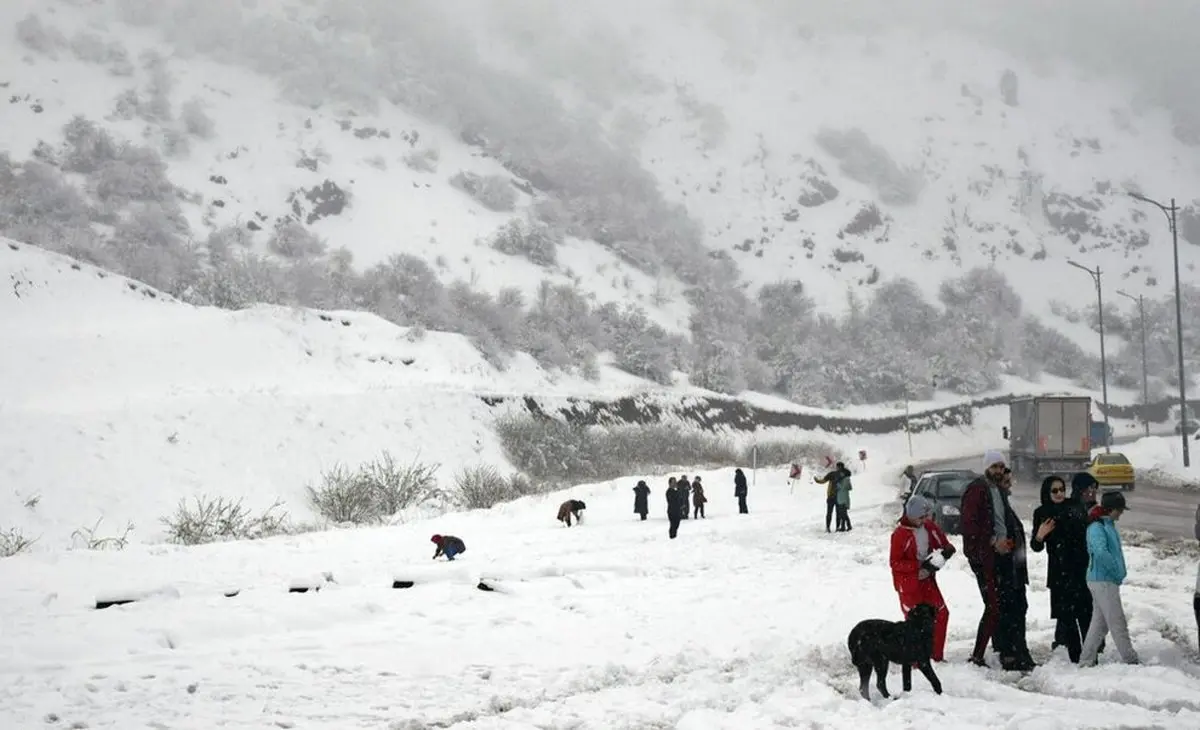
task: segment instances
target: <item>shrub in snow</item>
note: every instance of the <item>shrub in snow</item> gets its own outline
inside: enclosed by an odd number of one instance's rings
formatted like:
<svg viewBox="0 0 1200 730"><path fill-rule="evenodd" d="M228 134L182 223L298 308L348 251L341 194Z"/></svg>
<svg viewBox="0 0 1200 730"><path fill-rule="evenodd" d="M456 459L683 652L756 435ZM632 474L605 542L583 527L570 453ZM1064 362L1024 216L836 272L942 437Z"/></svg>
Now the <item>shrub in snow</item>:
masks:
<svg viewBox="0 0 1200 730"><path fill-rule="evenodd" d="M506 456L513 465L537 482L566 484L615 478L640 470L669 466L726 466L738 464L740 455L729 441L714 434L683 428L675 424L658 424L604 428L579 426L551 417L521 414L505 416L496 422L495 429Z"/></svg>
<svg viewBox="0 0 1200 730"><path fill-rule="evenodd" d="M132 74L133 68L126 50L119 42L105 40L99 35L90 31L82 31L71 37L69 45L72 54L80 61L106 66L111 74L119 76L128 76Z"/></svg>
<svg viewBox="0 0 1200 730"><path fill-rule="evenodd" d="M482 205L490 210L498 212L508 212L514 210L517 200L517 194L508 177L501 175L481 175L468 171L461 171L449 179L450 184L466 193Z"/></svg>
<svg viewBox="0 0 1200 730"><path fill-rule="evenodd" d="M161 129L162 141L162 151L165 156L172 158L177 158L186 157L191 152L191 143L186 131L169 127Z"/></svg>
<svg viewBox="0 0 1200 730"><path fill-rule="evenodd" d="M404 509L422 504L438 496L436 473L440 466L422 463L415 459L407 465L398 464L386 450L380 457L353 470L339 464L323 474L320 486L307 488L310 504L320 516L334 523L368 524L396 514Z"/></svg>
<svg viewBox="0 0 1200 730"><path fill-rule="evenodd" d="M98 550L122 550L127 547L129 534L134 528L132 522L128 523L120 535L104 536L97 534L102 518L91 527L81 527L75 530L71 535L73 547L77 549Z"/></svg>
<svg viewBox="0 0 1200 730"><path fill-rule="evenodd" d="M563 234L540 221L515 219L502 226L493 236L491 243L492 248L507 255L520 256L539 266L553 266L557 260L557 247L563 243Z"/></svg>
<svg viewBox="0 0 1200 730"><path fill-rule="evenodd" d="M108 131L98 127L95 123L80 115L76 115L63 126L64 150L62 161L63 169L72 172L91 174L104 164L117 159L122 148L112 137Z"/></svg>
<svg viewBox="0 0 1200 730"><path fill-rule="evenodd" d="M181 500L174 515L160 519L166 529L169 541L184 545L195 545L228 540L242 540L257 539L286 533L288 529L288 514L282 511L282 503L278 501L258 514L242 504L242 500L232 501L222 497L216 498L202 496L194 498L194 504L189 506L185 500Z"/></svg>
<svg viewBox="0 0 1200 730"><path fill-rule="evenodd" d="M277 226L268 242L268 246L271 251L286 258L293 259L300 259L323 255L327 247L322 239L298 222L289 220L281 223Z"/></svg>
<svg viewBox="0 0 1200 730"><path fill-rule="evenodd" d="M114 227L110 248L123 274L175 296L180 296L198 279L200 263L197 253L183 236L187 230L187 225L177 207L167 207L157 203L136 204L130 213Z"/></svg>
<svg viewBox="0 0 1200 730"><path fill-rule="evenodd" d="M681 338L669 335L662 327L650 321L642 308L629 304L622 307L610 302L595 310L604 329L604 347L614 355L614 364L629 373L662 384L669 384L675 365L675 350L685 345Z"/></svg>
<svg viewBox="0 0 1200 730"><path fill-rule="evenodd" d="M455 490L454 495L458 503L465 509L485 509L535 492L532 482L527 478L520 475L505 476L493 467L485 465L463 468L455 476Z"/></svg>
<svg viewBox="0 0 1200 730"><path fill-rule="evenodd" d="M215 124L207 113L201 100L194 98L182 104L180 112L180 120L188 134L203 139L210 139L215 133Z"/></svg>
<svg viewBox="0 0 1200 730"><path fill-rule="evenodd" d="M18 22L15 29L17 37L21 44L33 51L57 58L57 51L66 45L66 38L57 28L43 23L37 14L31 13Z"/></svg>
<svg viewBox="0 0 1200 730"><path fill-rule="evenodd" d="M172 119L171 96L174 86L174 79L168 68L166 59L160 54L154 51L148 51L142 55L141 60L148 77L145 92L145 102L139 106L140 116L148 121L164 122Z"/></svg>
<svg viewBox="0 0 1200 730"><path fill-rule="evenodd" d="M136 89L127 89L116 97L111 118L126 121L132 120L140 115L141 101L138 93Z"/></svg>
<svg viewBox="0 0 1200 730"><path fill-rule="evenodd" d="M874 188L882 203L898 205L910 205L916 202L923 186L923 181L919 172L903 169L893 160L887 150L873 143L862 129L835 130L826 128L816 134L816 143L827 153L838 160L841 171L849 178Z"/></svg>
<svg viewBox="0 0 1200 730"><path fill-rule="evenodd" d="M740 464L744 466L757 463L758 467L788 465L793 463L808 464L823 463L827 456L836 461L849 462L851 457L840 449L828 443L814 440L805 440L793 441L781 439L774 439L747 445L740 454ZM757 448L757 461L753 454Z"/></svg>
<svg viewBox="0 0 1200 730"><path fill-rule="evenodd" d="M1016 73L1010 69L1006 69L1003 73L1000 80L1000 90L1002 98L1005 104L1011 107L1016 107L1019 103L1019 81Z"/></svg>
<svg viewBox="0 0 1200 730"><path fill-rule="evenodd" d="M36 542L37 538L28 538L17 528L10 528L6 530L0 530L0 558L11 557L29 550Z"/></svg>
<svg viewBox="0 0 1200 730"><path fill-rule="evenodd" d="M440 157L440 153L436 148L425 148L415 149L411 150L404 155L403 160L404 164L410 169L417 172L432 173L436 172Z"/></svg>
<svg viewBox="0 0 1200 730"><path fill-rule="evenodd" d="M165 202L176 200L177 189L167 177L167 165L160 155L150 148L126 143L121 145L115 158L103 161L89 178L89 185L94 195L103 203L113 206L121 207L130 202Z"/></svg>

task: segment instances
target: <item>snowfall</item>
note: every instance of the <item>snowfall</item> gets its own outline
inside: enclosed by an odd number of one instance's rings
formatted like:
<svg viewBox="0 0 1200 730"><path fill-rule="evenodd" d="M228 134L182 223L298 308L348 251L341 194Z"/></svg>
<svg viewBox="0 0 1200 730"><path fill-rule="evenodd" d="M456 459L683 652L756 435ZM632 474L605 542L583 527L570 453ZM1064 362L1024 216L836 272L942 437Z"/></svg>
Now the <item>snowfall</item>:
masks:
<svg viewBox="0 0 1200 730"><path fill-rule="evenodd" d="M447 464L502 460L478 393L615 394L638 386L608 369L590 384L548 374L521 360L501 379L461 337L430 333L418 341L372 315L261 308L232 312L186 306L129 280L14 242L2 242L0 272L10 285L0 300L0 336L17 356L0 359L5 415L0 421L5 487L0 494L0 521L41 538L30 552L0 560L0 727L122 728L622 728L927 727L932 722L963 728L1200 728L1200 676L1191 608L1196 552L1128 547L1130 578L1123 593L1143 667L1120 667L1108 651L1097 669L1078 669L1048 650L1052 637L1043 555L1032 554L1029 642L1044 665L1025 678L965 664L982 604L967 566L956 557L940 576L952 615L947 662L937 667L947 692L937 697L918 675L912 693L889 701L859 698L844 639L855 622L869 617L900 618L887 564L888 535L899 512L896 477L907 454L902 436L831 443L844 451L868 450L856 467L852 533L825 534L823 489L811 481L815 463L790 483L786 466L753 471L749 515L737 515L730 470L702 472L710 500L707 519L685 522L676 541L667 539L662 475L636 475L467 513L410 516L397 524L189 547L166 544L157 523L178 501L201 493L302 507L303 485L336 457L355 464L389 445L420 443L427 459ZM919 434L915 448L926 458L961 455L987 440L977 432ZM82 526L115 536L126 519L137 524L124 551L86 550L76 539ZM434 533L463 537L469 550L453 563L432 560ZM588 503L583 524L567 529L553 519L559 503L570 495ZM642 523L632 512L632 487L641 476L652 485L651 520ZM137 599L98 611L96 602ZM999 431L990 415L978 427Z"/></svg>

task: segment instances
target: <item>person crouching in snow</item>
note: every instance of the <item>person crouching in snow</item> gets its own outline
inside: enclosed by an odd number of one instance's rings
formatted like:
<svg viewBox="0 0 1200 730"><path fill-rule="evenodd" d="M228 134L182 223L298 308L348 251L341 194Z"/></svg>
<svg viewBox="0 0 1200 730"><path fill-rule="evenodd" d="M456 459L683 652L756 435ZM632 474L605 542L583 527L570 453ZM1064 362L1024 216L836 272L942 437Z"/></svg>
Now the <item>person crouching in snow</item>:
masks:
<svg viewBox="0 0 1200 730"><path fill-rule="evenodd" d="M891 535L890 562L894 586L897 592L903 614L906 618L912 608L922 603L933 605L936 611L931 659L938 662L943 661L948 626L949 612L936 581L936 573L956 551L943 531L929 517L932 508L927 500L918 495L908 500L899 524Z"/></svg>
<svg viewBox="0 0 1200 730"><path fill-rule="evenodd" d="M569 528L572 524L572 516L577 522L582 523L582 517L581 512L586 508L586 504L581 500L568 500L561 504L557 516L557 520L564 523Z"/></svg>
<svg viewBox="0 0 1200 730"><path fill-rule="evenodd" d="M642 521L647 520L650 489L644 480L640 480L633 489L635 494L634 509L634 513L640 515Z"/></svg>
<svg viewBox="0 0 1200 730"><path fill-rule="evenodd" d="M698 476L694 478L692 485L692 498L694 509L694 518L705 518L705 505L707 499L704 493L704 488L701 482L701 478Z"/></svg>
<svg viewBox="0 0 1200 730"><path fill-rule="evenodd" d="M463 553L466 549L465 544L460 538L448 535L445 536L436 534L431 537L431 542L438 546L432 559L436 560L440 556L444 555L448 561L453 561L456 555Z"/></svg>

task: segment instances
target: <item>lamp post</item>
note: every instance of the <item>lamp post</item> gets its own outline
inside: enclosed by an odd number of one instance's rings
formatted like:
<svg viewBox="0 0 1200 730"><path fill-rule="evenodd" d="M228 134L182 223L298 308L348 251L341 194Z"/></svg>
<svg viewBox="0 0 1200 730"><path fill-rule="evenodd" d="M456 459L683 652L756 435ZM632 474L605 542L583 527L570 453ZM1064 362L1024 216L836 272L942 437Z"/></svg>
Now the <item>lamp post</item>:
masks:
<svg viewBox="0 0 1200 730"><path fill-rule="evenodd" d="M1110 439L1107 434L1111 433L1109 423L1109 407L1107 391L1107 374L1102 291L1101 282L1101 271L1099 267L1091 269L1069 259L1067 263L1088 273L1094 280L1097 294L1101 359L1102 393L1104 407L1105 439L1105 453L1111 453Z"/></svg>
<svg viewBox="0 0 1200 730"><path fill-rule="evenodd" d="M1186 395L1186 378L1184 366L1182 307L1182 294L1181 290L1177 223L1176 216L1178 209L1174 198L1171 198L1169 207L1157 201L1134 192L1128 192L1130 196L1137 200L1154 205L1164 212L1168 220L1173 242L1175 301L1177 333L1177 357L1181 418L1186 426L1181 431L1183 464L1185 468L1190 467L1190 457L1188 437L1188 409Z"/></svg>
<svg viewBox="0 0 1200 730"><path fill-rule="evenodd" d="M1148 406L1148 382L1146 336L1146 326L1144 304L1144 296L1139 294L1136 298L1122 290L1117 290L1118 294L1136 302L1138 306L1140 322L1140 333L1143 403L1142 419L1144 424L1144 431L1146 438L1150 435L1148 418L1145 410Z"/></svg>

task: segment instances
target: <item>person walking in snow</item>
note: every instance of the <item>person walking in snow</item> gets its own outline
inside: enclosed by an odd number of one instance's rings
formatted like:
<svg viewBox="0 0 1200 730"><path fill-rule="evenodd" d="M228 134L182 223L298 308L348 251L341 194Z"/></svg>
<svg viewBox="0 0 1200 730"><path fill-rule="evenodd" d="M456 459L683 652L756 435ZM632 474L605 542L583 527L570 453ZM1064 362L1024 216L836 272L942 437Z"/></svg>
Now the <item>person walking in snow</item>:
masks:
<svg viewBox="0 0 1200 730"><path fill-rule="evenodd" d="M901 476L904 481L905 487L905 493L904 498L907 499L912 493L918 480L914 467L908 464L905 468Z"/></svg>
<svg viewBox="0 0 1200 730"><path fill-rule="evenodd" d="M849 515L850 505L850 493L853 489L850 472L841 461L837 463L841 475L836 480L835 492L837 519L836 532L851 532L852 527Z"/></svg>
<svg viewBox="0 0 1200 730"><path fill-rule="evenodd" d="M1061 477L1054 475L1044 479L1041 488L1041 504L1033 513L1030 548L1037 553L1045 549L1048 554L1047 585L1050 595L1050 614L1056 621L1055 638L1051 647L1064 646L1072 663L1079 663L1083 638L1090 625L1092 613L1092 600L1086 578L1089 559L1086 541L1087 511L1082 502L1067 495L1067 486Z"/></svg>
<svg viewBox="0 0 1200 730"><path fill-rule="evenodd" d="M738 506L739 514L748 514L748 507L747 502L748 492L748 488L746 476L741 468L736 468L734 475L734 485L735 483L734 495L738 502Z"/></svg>
<svg viewBox="0 0 1200 730"><path fill-rule="evenodd" d="M890 550L890 564L894 587L897 592L903 615L906 619L912 607L923 603L931 605L936 609L933 640L932 661L943 662L948 625L949 612L936 580L936 573L957 551L940 527L931 519L932 505L922 496L914 496L907 501L903 514L891 537Z"/></svg>
<svg viewBox="0 0 1200 730"><path fill-rule="evenodd" d="M831 533L831 526L837 505L836 492L837 481L841 475L841 469L835 466L831 471L827 472L824 476L814 478L815 483L826 485L826 499L825 528L827 533Z"/></svg>
<svg viewBox="0 0 1200 730"><path fill-rule="evenodd" d="M692 486L686 475L681 475L677 483L678 487L682 493L682 502L683 508L681 518L683 520L689 519L690 508L689 508Z"/></svg>
<svg viewBox="0 0 1200 730"><path fill-rule="evenodd" d="M1101 642L1110 632L1123 663L1138 664L1139 658L1131 642L1119 588L1126 577L1126 568L1121 540L1116 524L1127 509L1124 493L1110 492L1102 495L1100 504L1089 511L1086 537L1089 560L1087 575L1087 585L1092 595L1093 610L1079 662L1080 666L1095 666Z"/></svg>
<svg viewBox="0 0 1200 730"><path fill-rule="evenodd" d="M635 495L634 506L634 513L640 515L642 521L647 520L650 489L644 480L640 480L633 489Z"/></svg>
<svg viewBox="0 0 1200 730"><path fill-rule="evenodd" d="M687 510L687 498L676 478L671 478L665 494L667 505L667 515L669 523L669 539L676 539L680 523Z"/></svg>
<svg viewBox="0 0 1200 730"><path fill-rule="evenodd" d="M453 561L456 556L466 551L465 543L460 538L449 535L436 535L431 536L431 540L437 547L433 557L434 561L444 554L448 561Z"/></svg>
<svg viewBox="0 0 1200 730"><path fill-rule="evenodd" d="M1023 525L1009 503L1011 476L1001 452L989 449L984 455L982 476L972 481L963 494L960 510L964 553L975 576L984 605L970 661L979 666L987 666L984 654L989 642L993 642L1005 670L1029 671L1036 666L1029 653L1025 638L1026 586L1028 582Z"/></svg>
<svg viewBox="0 0 1200 730"><path fill-rule="evenodd" d="M705 504L707 501L701 481L701 476L696 476L692 483L692 499L694 510L693 518L706 518L705 513Z"/></svg>

